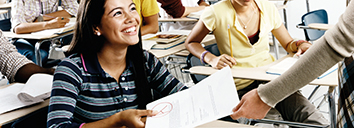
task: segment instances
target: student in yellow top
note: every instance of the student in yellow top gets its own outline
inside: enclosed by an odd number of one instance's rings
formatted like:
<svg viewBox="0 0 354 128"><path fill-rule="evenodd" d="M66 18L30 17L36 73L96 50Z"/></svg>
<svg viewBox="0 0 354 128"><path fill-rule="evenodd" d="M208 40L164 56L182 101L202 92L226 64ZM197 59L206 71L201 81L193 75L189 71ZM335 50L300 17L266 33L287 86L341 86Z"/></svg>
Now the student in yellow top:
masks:
<svg viewBox="0 0 354 128"><path fill-rule="evenodd" d="M139 13L142 24L141 31L141 35L152 34L153 34L157 33L159 28L158 20L159 14L158 16L159 10L159 8L156 0L133 0L134 4L135 2L137 12Z"/></svg>
<svg viewBox="0 0 354 128"><path fill-rule="evenodd" d="M268 33L271 32L275 36L282 46L287 52L296 52L296 54L301 54L307 50L311 45L309 42L301 40L295 40L290 36L282 22L277 9L274 5L266 0L223 0L205 9L199 20L186 40L185 45L192 54L200 58L202 62L210 64L214 68L220 69L226 66L235 67L253 68L266 65L272 63L275 59L269 52L269 42ZM329 123L323 116L304 96L298 92L296 92L280 103L275 107L281 114L284 120L325 125ZM205 50L200 43L205 36L212 31L215 36L221 56L216 56ZM234 79L240 98L247 92L258 87L259 84L264 83L263 81L246 80L240 79ZM228 29L228 25L230 28L230 36L232 47L232 53L234 58L231 57Z"/></svg>

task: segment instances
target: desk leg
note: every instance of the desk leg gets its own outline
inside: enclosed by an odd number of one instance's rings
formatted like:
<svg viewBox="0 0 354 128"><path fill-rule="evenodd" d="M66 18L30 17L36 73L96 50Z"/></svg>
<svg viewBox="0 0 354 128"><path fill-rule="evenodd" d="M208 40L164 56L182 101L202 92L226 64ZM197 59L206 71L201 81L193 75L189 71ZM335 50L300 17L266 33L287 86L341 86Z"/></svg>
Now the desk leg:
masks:
<svg viewBox="0 0 354 128"><path fill-rule="evenodd" d="M336 109L334 96L333 91L335 87L331 87L331 85L328 90L328 94L329 110L330 120L331 126L329 127L334 128L336 127Z"/></svg>
<svg viewBox="0 0 354 128"><path fill-rule="evenodd" d="M275 58L278 59L279 59L279 48L278 44L275 39L274 35L272 35L273 44L274 46Z"/></svg>
<svg viewBox="0 0 354 128"><path fill-rule="evenodd" d="M40 40L35 44L35 54L37 66L38 64L41 68L42 66L42 62L41 58L40 47L43 42L44 41Z"/></svg>

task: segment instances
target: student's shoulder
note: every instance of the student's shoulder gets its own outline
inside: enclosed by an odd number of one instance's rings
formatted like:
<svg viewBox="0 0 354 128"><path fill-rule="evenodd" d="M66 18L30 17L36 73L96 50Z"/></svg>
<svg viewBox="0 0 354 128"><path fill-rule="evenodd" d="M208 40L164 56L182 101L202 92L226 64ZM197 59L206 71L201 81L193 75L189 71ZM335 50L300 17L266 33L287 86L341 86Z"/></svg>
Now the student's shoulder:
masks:
<svg viewBox="0 0 354 128"><path fill-rule="evenodd" d="M71 55L62 60L60 64L57 66L66 66L79 65L77 64L82 63L81 60L80 54L75 53Z"/></svg>
<svg viewBox="0 0 354 128"><path fill-rule="evenodd" d="M274 3L271 2L267 0L254 0L257 2L258 6L265 9L269 9L273 7L275 7Z"/></svg>

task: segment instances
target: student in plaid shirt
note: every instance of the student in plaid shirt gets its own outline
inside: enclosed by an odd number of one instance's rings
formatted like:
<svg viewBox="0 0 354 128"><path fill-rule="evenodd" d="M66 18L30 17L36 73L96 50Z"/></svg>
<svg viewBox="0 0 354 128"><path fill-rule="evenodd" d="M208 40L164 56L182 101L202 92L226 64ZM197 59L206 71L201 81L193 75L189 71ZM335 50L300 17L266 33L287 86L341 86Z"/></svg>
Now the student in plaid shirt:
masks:
<svg viewBox="0 0 354 128"><path fill-rule="evenodd" d="M243 96L239 104L235 107L234 112L231 116L234 120L243 117L257 119L264 118L267 112L278 103L319 76L338 62L343 60L343 58L351 56L354 50L354 2L350 2L345 12L341 16L337 24L325 33L325 35L315 42L313 46L295 63L293 67L276 79L249 92ZM349 117L353 116L353 111L352 100L353 96L349 95L354 93L352 90L344 94L342 91L339 104L344 103L347 105L340 105L338 118L340 121L337 127L345 127L352 128L353 121ZM354 88L350 81L353 74L352 67L353 63L349 64L346 60L341 68L344 68L343 73L346 77L342 78L340 84L349 86L342 86L342 88ZM343 116L347 118L342 118ZM344 74L348 73L348 75Z"/></svg>
<svg viewBox="0 0 354 128"><path fill-rule="evenodd" d="M17 52L16 48L3 34L2 30L0 30L0 69L1 73L7 77L11 83L14 82L26 82L31 75L35 73L43 73L52 74L54 73L54 69L44 68L40 67L29 60L24 56Z"/></svg>
<svg viewBox="0 0 354 128"><path fill-rule="evenodd" d="M78 8L78 4L76 0L62 0L60 7L64 10L59 10L59 0L12 0L11 15L11 31L18 34L29 33L49 29L57 28L61 28L65 26L69 22L69 18L75 16ZM34 45L38 40L30 40L20 39L13 43L20 53L26 56L26 57L36 63L36 58L34 54ZM42 62L46 62L48 57L49 47L50 42L45 42L41 47L41 54ZM72 36L68 36L63 38L63 44L69 44L71 40Z"/></svg>

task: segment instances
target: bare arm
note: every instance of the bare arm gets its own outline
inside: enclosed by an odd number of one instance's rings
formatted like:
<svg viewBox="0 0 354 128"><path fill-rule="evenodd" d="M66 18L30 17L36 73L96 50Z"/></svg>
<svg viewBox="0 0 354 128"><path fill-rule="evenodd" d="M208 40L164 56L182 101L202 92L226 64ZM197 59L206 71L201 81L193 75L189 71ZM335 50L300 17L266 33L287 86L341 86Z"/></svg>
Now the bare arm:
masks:
<svg viewBox="0 0 354 128"><path fill-rule="evenodd" d="M145 120L140 117L145 116L153 116L157 114L157 112L153 112L152 110L142 110L131 109L120 112L119 112L105 119L89 123L83 125L82 128L95 128L99 127L103 128L116 127L121 127L126 126L130 128L144 128L145 126Z"/></svg>
<svg viewBox="0 0 354 128"><path fill-rule="evenodd" d="M204 6L199 6L197 7L185 7L185 10L182 16L180 17L185 17L189 15L189 14L193 12L197 12L204 9L206 7Z"/></svg>
<svg viewBox="0 0 354 128"><path fill-rule="evenodd" d="M48 14L47 14L43 16L43 20L48 22L41 22L25 23L21 23L14 28L14 32L17 34L20 34L34 32L43 30L48 29L56 28L60 28L65 26L65 24L69 22L69 19L71 16L69 13L64 10L63 10L52 13ZM64 19L60 19L63 17L64 17ZM56 18L53 18L54 17Z"/></svg>
<svg viewBox="0 0 354 128"><path fill-rule="evenodd" d="M283 23L279 28L273 30L272 33L277 39L285 50L289 53L292 53L297 52L297 54L301 54L307 50L311 45L310 43L302 43L298 49L295 42L292 43L293 39L294 40L290 35L284 25Z"/></svg>
<svg viewBox="0 0 354 128"><path fill-rule="evenodd" d="M17 72L15 76L15 81L18 82L24 83L28 80L30 76L36 73L42 73L49 74L53 75L54 73L54 69L52 68L44 68L37 65L33 63L29 63L25 65L20 68Z"/></svg>
<svg viewBox="0 0 354 128"><path fill-rule="evenodd" d="M141 29L141 33L142 35L149 34L153 34L157 33L159 28L158 21L158 14L156 14L148 17L144 17L144 21L143 21L144 23Z"/></svg>
<svg viewBox="0 0 354 128"><path fill-rule="evenodd" d="M201 44L200 44L204 37L210 32L205 26L201 20L199 20L188 36L185 42L185 45L188 50L195 56L201 59L201 54L205 51L206 51ZM236 64L236 62L235 58L231 58L231 57L225 54L222 55L217 57L213 54L209 53L206 53L203 59L205 62L211 65L215 68L220 69L226 66L230 66L231 67Z"/></svg>
<svg viewBox="0 0 354 128"><path fill-rule="evenodd" d="M54 19L53 17L61 17L68 18L72 17L68 12L64 10L61 10L59 11L47 14L44 14L47 16L43 16L43 20L46 21L48 21Z"/></svg>
<svg viewBox="0 0 354 128"><path fill-rule="evenodd" d="M199 3L199 6L211 6L209 4L204 1L203 1Z"/></svg>

